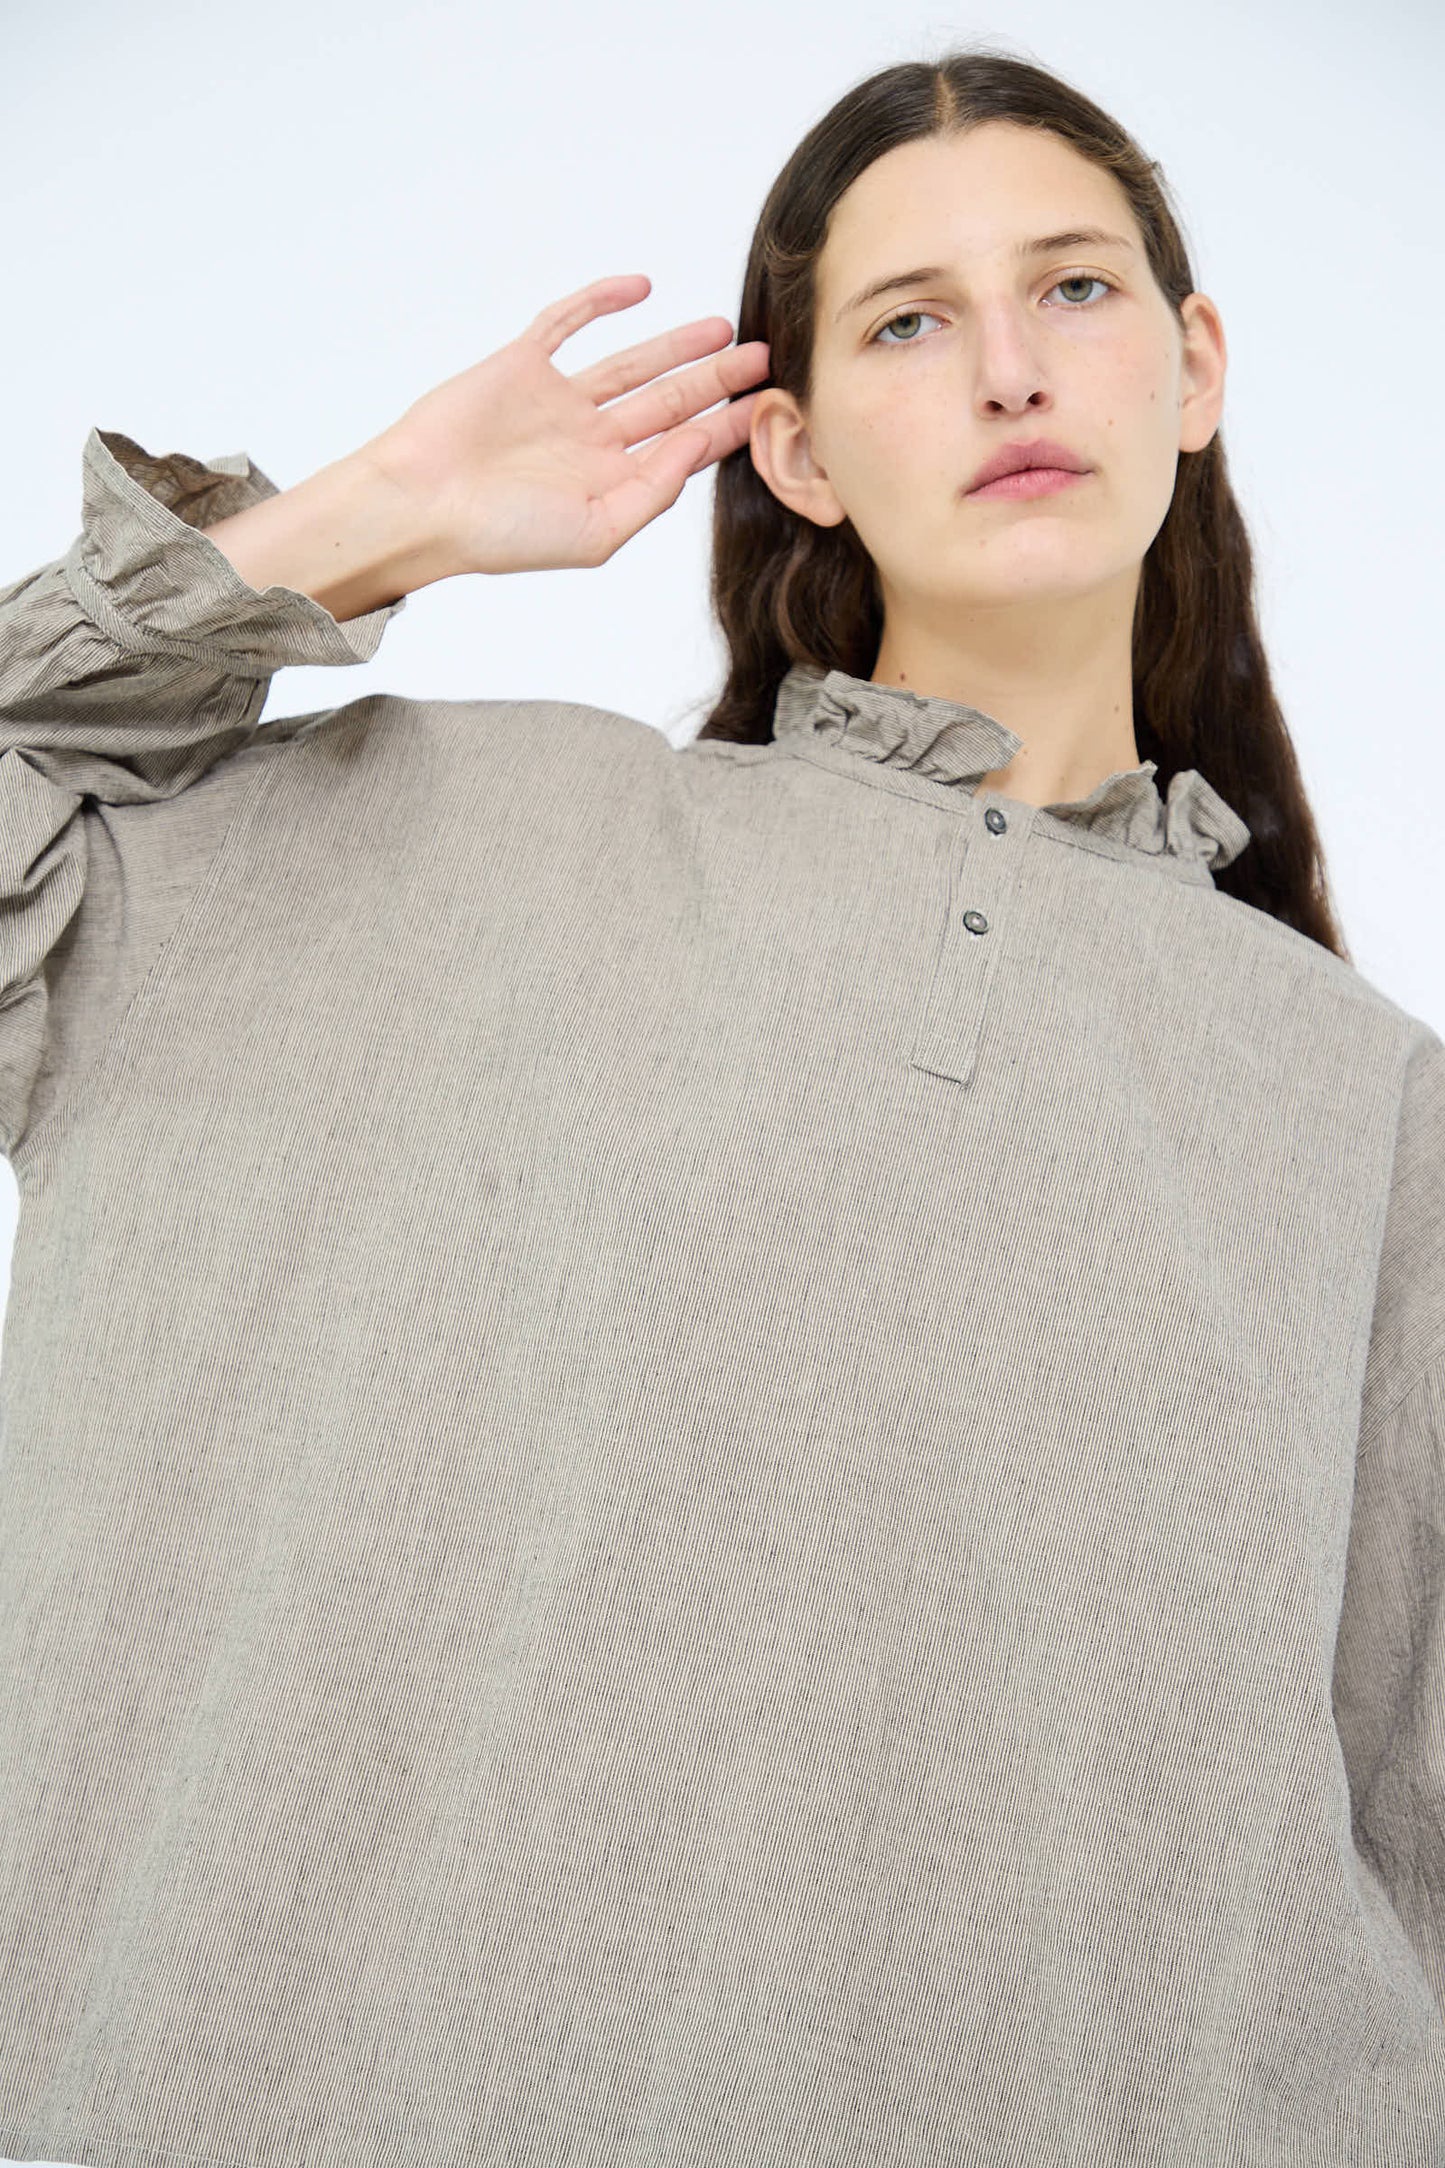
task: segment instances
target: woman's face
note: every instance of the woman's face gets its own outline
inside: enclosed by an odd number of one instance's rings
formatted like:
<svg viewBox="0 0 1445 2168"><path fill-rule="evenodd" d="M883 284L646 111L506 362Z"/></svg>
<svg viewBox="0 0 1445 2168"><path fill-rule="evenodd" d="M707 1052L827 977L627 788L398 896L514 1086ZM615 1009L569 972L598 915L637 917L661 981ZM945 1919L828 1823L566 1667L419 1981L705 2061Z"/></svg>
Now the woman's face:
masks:
<svg viewBox="0 0 1445 2168"><path fill-rule="evenodd" d="M1171 503L1179 451L1202 449L1219 425L1226 354L1218 313L1202 294L1185 301L1185 333L1152 276L1127 200L1116 181L1052 134L992 121L963 136L917 140L888 152L865 170L836 204L819 266L813 395L807 413L776 387L758 393L751 433L753 463L782 502L823 526L849 518L878 570L885 598L939 624L961 605L1062 599L1136 575ZM1026 499L968 494L981 466L1008 443L1045 437L1073 450L1091 471L1058 492ZM1066 242L1025 254L1024 243L1094 227L1119 239ZM860 289L920 266L938 267L859 303Z"/></svg>

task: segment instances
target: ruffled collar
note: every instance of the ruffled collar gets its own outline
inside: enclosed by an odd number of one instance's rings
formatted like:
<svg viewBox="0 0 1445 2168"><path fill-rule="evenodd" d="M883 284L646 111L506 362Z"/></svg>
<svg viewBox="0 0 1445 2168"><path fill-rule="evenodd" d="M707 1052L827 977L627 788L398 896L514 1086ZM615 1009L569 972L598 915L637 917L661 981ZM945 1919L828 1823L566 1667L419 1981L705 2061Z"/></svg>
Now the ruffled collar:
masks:
<svg viewBox="0 0 1445 2168"><path fill-rule="evenodd" d="M1014 731L983 712L943 698L873 683L834 669L825 673L813 665L795 665L782 681L775 704L774 739L789 750L821 744L946 785L974 786L984 775L1005 767L1024 741ZM1147 761L1137 768L1111 773L1082 800L1053 803L1042 809L1048 816L1192 872L1219 870L1235 861L1250 839L1249 827L1195 768L1174 774L1165 800L1154 781L1158 763Z"/></svg>

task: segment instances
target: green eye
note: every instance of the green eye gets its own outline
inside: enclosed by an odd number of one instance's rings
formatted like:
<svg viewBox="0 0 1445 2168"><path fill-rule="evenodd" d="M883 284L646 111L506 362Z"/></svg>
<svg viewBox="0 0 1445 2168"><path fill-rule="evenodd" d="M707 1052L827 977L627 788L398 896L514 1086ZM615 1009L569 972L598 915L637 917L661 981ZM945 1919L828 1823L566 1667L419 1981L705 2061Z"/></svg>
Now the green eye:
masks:
<svg viewBox="0 0 1445 2168"><path fill-rule="evenodd" d="M870 343L886 343L897 344L918 343L917 339L894 340L882 341L882 332L891 329L894 324L920 320L928 317L931 312L911 311L902 312L881 326ZM935 316L931 320L942 321Z"/></svg>
<svg viewBox="0 0 1445 2168"><path fill-rule="evenodd" d="M1051 291L1057 292L1065 285L1095 284L1103 286L1109 291L1113 290L1109 283L1095 274L1072 274L1059 281ZM1081 303L1069 306L1081 306L1086 305Z"/></svg>
<svg viewBox="0 0 1445 2168"><path fill-rule="evenodd" d="M912 322L930 318L934 321L943 321L931 312L921 311L900 312L883 324L868 343L903 344L921 343L917 337L883 339L883 333L891 330L895 324ZM1111 282L1096 274L1071 274L1058 281L1050 291L1055 292L1066 286L1090 285L1102 287L1107 293L1115 290ZM1079 300L1063 304L1072 313L1097 305L1095 301Z"/></svg>

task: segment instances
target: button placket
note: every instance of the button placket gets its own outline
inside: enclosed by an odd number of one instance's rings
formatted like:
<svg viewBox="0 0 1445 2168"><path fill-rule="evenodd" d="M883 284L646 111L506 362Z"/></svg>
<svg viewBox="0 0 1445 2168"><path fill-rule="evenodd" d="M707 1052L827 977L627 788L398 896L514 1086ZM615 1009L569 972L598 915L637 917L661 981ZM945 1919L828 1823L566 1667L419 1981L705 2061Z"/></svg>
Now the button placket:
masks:
<svg viewBox="0 0 1445 2168"><path fill-rule="evenodd" d="M946 921L921 1021L910 1058L913 1067L966 1084L973 1080L986 1011L1021 865L1021 851L1032 815L1030 808L987 804L962 823L950 854Z"/></svg>

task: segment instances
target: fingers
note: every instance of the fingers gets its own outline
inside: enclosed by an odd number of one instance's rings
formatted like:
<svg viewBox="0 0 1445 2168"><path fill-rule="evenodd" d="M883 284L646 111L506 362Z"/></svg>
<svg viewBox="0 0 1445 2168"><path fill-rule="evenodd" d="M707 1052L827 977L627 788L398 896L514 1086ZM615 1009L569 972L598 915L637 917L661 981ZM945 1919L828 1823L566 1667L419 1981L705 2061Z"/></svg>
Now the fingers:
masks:
<svg viewBox="0 0 1445 2168"><path fill-rule="evenodd" d="M730 320L716 315L676 327L583 369L568 379L599 407L655 380L683 364L728 346L733 336ZM633 274L601 279L541 311L529 330L551 357L566 339L595 317L637 304L652 285L645 275ZM635 443L741 387L761 370L746 368L740 376L701 373L679 381L687 386L685 395L663 385L661 399L652 407L628 410L623 444ZM750 342L736 352L766 351L765 342Z"/></svg>
<svg viewBox="0 0 1445 2168"><path fill-rule="evenodd" d="M711 316L671 330L605 359L577 373L571 380L599 406L649 382L677 366L730 344L733 329L727 319Z"/></svg>
<svg viewBox="0 0 1445 2168"><path fill-rule="evenodd" d="M681 426L660 437L656 443L637 455L637 472L654 491L671 484L661 504L671 504L687 477L726 457L749 441L752 411L757 399L755 394L732 402L718 414ZM626 493L630 484L620 484L621 493Z"/></svg>
<svg viewBox="0 0 1445 2168"><path fill-rule="evenodd" d="M667 435L639 456L633 473L593 502L588 562L605 562L614 552L676 501L689 477L703 461L695 429Z"/></svg>
<svg viewBox="0 0 1445 2168"><path fill-rule="evenodd" d="M768 376L770 365L769 347L765 341L752 341L740 347L731 348L711 362L662 380L605 410L609 419L615 423L620 444L629 447L702 414L704 410Z"/></svg>
<svg viewBox="0 0 1445 2168"><path fill-rule="evenodd" d="M703 441L700 448L695 444L692 471L700 471L703 467L726 457L749 441L753 408L756 403L756 393L733 401L715 415L707 416L677 431L679 436L695 440L701 435Z"/></svg>
<svg viewBox="0 0 1445 2168"><path fill-rule="evenodd" d="M550 305L539 313L528 328L527 336L537 336L550 356L569 337L595 317L638 304L651 288L651 280L644 274L626 274L603 278Z"/></svg>
<svg viewBox="0 0 1445 2168"><path fill-rule="evenodd" d="M718 415L668 432L636 457L632 474L593 502L587 563L606 562L627 540L676 502L690 476L737 449L748 440L755 394L736 401Z"/></svg>

